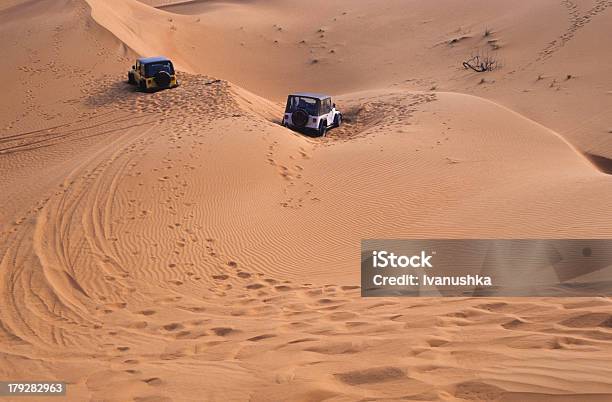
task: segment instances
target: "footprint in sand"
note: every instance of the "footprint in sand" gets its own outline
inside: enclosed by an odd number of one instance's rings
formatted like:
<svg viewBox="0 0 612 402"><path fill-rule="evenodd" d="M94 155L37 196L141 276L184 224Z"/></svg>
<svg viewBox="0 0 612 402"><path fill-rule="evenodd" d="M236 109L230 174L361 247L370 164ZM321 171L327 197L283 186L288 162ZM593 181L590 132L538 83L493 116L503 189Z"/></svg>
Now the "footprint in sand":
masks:
<svg viewBox="0 0 612 402"><path fill-rule="evenodd" d="M459 398L466 400L478 401L483 400L498 400L505 394L505 390L496 386L484 382L476 381L466 381L468 382L463 382L456 385L454 395Z"/></svg>
<svg viewBox="0 0 612 402"><path fill-rule="evenodd" d="M211 332L212 330L215 335L222 337L239 332L239 331L229 327L218 327L214 328L211 328Z"/></svg>
<svg viewBox="0 0 612 402"><path fill-rule="evenodd" d="M449 341L441 338L430 338L432 339L428 339L427 342L430 346L435 348L443 346L449 343Z"/></svg>
<svg viewBox="0 0 612 402"><path fill-rule="evenodd" d="M317 341L320 339L316 338L302 338L298 339L287 342L287 345L298 344L300 343Z"/></svg>
<svg viewBox="0 0 612 402"><path fill-rule="evenodd" d="M164 330L172 332L180 329L183 329L184 327L182 324L178 323L169 323L171 324L167 324L162 327Z"/></svg>
<svg viewBox="0 0 612 402"><path fill-rule="evenodd" d="M267 339L272 338L277 336L274 334L263 334L250 338L246 339L249 341L256 342Z"/></svg>
<svg viewBox="0 0 612 402"><path fill-rule="evenodd" d="M606 328L612 328L612 314L606 313L588 313L579 315L568 318L560 322L561 325L572 328L591 328L595 327Z"/></svg>
<svg viewBox="0 0 612 402"><path fill-rule="evenodd" d="M158 386L163 384L161 383L163 383L161 379L157 377L154 377L150 378L142 380L144 382L149 385L154 386Z"/></svg>
<svg viewBox="0 0 612 402"><path fill-rule="evenodd" d="M341 373L334 374L334 376L344 383L350 385L354 385L373 384L402 379L406 377L406 372L400 368L391 366L384 367L372 368L361 370L357 370Z"/></svg>

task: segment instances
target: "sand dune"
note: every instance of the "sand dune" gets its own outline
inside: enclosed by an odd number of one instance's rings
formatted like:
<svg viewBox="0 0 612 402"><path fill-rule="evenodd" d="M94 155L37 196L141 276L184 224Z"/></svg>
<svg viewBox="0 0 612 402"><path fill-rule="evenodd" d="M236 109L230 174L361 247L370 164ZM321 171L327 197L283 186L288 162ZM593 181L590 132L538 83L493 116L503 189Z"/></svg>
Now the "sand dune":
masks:
<svg viewBox="0 0 612 402"><path fill-rule="evenodd" d="M306 20L300 2L188 2L182 5L127 0L15 2L0 6L0 31L6 40L9 85L0 103L0 332L0 377L14 379L55 379L69 382L69 400L256 400L444 400L448 401L611 400L612 314L610 298L448 299L361 299L357 258L362 238L505 238L610 237L610 144L608 135L611 80L595 36L609 33L610 2L497 4L474 0L458 10L455 3L389 2L309 2L323 11ZM280 126L283 95L295 89L329 90L344 113L345 124L322 139L299 135ZM181 87L152 94L138 93L125 83L125 72L136 55L164 53L178 62ZM464 55L481 46L501 46L505 67L482 78L456 67ZM544 14L552 23L541 26Z"/></svg>
<svg viewBox="0 0 612 402"><path fill-rule="evenodd" d="M398 0L388 1L382 6L376 1L313 1L187 2L151 1L162 9L143 8L137 1L91 1L94 18L134 49L142 51L153 42L159 51L173 54L188 71L219 76L263 96L281 101L287 92L304 88L336 94L392 86L413 90L438 90L468 93L494 100L529 117L562 134L581 150L608 157L612 157L609 131L612 125L608 111L612 108L612 97L608 96L612 83L608 67L612 61L608 53L600 51L600 38L611 36L612 28L607 22L611 12L609 0L570 2L545 1L500 4L477 0L459 6L453 1L436 2L429 5ZM462 69L461 62L477 52L491 53L506 67L483 77ZM104 17L105 10L120 9L112 18ZM140 38L130 33L132 26L140 26ZM130 19L146 17L149 24L143 25ZM182 13L189 10L187 14L159 13L163 9ZM178 2L181 6L167 7Z"/></svg>

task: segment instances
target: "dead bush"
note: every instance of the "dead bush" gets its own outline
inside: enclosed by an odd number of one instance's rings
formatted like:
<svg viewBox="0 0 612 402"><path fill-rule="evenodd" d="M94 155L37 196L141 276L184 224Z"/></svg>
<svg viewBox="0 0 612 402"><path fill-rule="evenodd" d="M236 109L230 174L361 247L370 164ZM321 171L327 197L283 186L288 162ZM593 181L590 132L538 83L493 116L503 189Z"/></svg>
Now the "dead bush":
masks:
<svg viewBox="0 0 612 402"><path fill-rule="evenodd" d="M489 52L483 53L478 52L478 53L472 55L469 59L465 60L462 64L465 69L470 69L476 72L486 72L495 70L501 67L501 63L495 54L487 53Z"/></svg>

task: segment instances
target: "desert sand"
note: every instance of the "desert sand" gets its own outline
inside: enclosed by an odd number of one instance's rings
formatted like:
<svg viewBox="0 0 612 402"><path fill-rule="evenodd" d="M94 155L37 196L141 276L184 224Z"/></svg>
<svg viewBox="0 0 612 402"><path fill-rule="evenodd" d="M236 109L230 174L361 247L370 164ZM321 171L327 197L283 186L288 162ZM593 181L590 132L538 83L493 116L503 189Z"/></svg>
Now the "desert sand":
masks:
<svg viewBox="0 0 612 402"><path fill-rule="evenodd" d="M612 236L612 57L605 39L612 36L612 1L459 2L449 1L266 1L6 0L0 4L0 35L3 39L3 89L0 112L0 379L67 381L69 401L315 401L390 400L499 401L610 401L612 397L612 301L608 298L360 298L359 245L363 238L608 238ZM345 115L345 124L322 138L305 137L280 126L285 96L296 89L329 92ZM126 72L137 56L171 56L180 71L181 87L151 94L139 93L126 84ZM488 52L500 60L500 69L482 74L463 69L461 62L476 52Z"/></svg>

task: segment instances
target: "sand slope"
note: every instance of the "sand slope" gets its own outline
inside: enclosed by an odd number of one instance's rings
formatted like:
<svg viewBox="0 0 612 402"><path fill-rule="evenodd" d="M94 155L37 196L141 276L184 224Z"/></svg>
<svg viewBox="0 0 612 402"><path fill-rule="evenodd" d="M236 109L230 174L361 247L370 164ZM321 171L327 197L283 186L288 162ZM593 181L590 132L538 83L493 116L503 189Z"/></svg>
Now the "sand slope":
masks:
<svg viewBox="0 0 612 402"><path fill-rule="evenodd" d="M592 153L605 154L607 144L579 130L570 135L542 124L550 119L570 130L543 109L529 108L554 96L544 91L525 104L513 92L521 80L499 75L498 92L460 91L475 77L439 67L444 85L421 78L401 84L398 60L389 65L352 63L368 44L337 65L326 59L314 66L295 57L279 76L270 62L284 55L273 51L274 42L251 33L261 52L237 51L230 42L241 35L218 21L230 15L232 23L294 35L296 40L316 23L287 19L279 30L258 14L281 13L294 2L240 2L204 5L204 14L175 15L132 1L47 1L39 3L19 2L0 7L1 33L7 39L11 81L0 117L0 189L0 377L15 379L61 379L69 382L69 400L301 400L561 400L609 400L612 396L610 299L360 299L356 259L360 238L479 237L610 237L611 185L601 160L585 157L582 141L592 140ZM335 100L345 113L346 124L323 140L301 136L279 126L280 96L291 83L343 92ZM141 95L122 81L135 53L167 53L180 63L182 86L174 90ZM564 15L553 3L514 7L475 2L458 14L450 8L433 18L447 26L487 21L494 14L505 23L518 14L542 12ZM383 35L395 23L412 30L413 22L438 11L416 2L412 13L397 15L400 1L382 9L372 1L346 8L348 16L372 15ZM449 61L446 35L422 28L413 49L441 40L428 57ZM525 78L571 45L551 45ZM584 3L575 12L596 7L591 28L607 10L607 3ZM578 104L570 122L580 121L584 102L605 106L604 94ZM353 20L335 33L339 41L359 32ZM330 20L349 5L325 3ZM593 120L582 127L596 127L606 120L593 106ZM522 115L508 107L516 101L530 112ZM378 52L395 57L393 41ZM516 39L531 32L519 25L512 34ZM326 77L326 68L346 78L341 80ZM286 46L299 55L303 48L288 41ZM518 54L540 48L530 41ZM206 58L214 42L217 58Z"/></svg>
<svg viewBox="0 0 612 402"><path fill-rule="evenodd" d="M610 141L612 97L611 55L601 47L601 38L612 36L612 27L608 22L612 14L610 0L561 1L549 0L516 4L475 0L461 5L449 0L427 4L418 1L388 0L382 5L376 1L208 1L149 1L167 13L143 7L136 1L105 1L89 0L96 20L138 51L148 51L153 42L156 50L173 54L189 71L219 76L269 98L282 101L288 91L307 89L336 93L395 86L415 90L435 89L480 95L506 105L562 134L582 150L612 158L612 145ZM476 53L493 55L504 67L484 76L464 70L460 63ZM138 24L140 18L147 18L147 24Z"/></svg>

